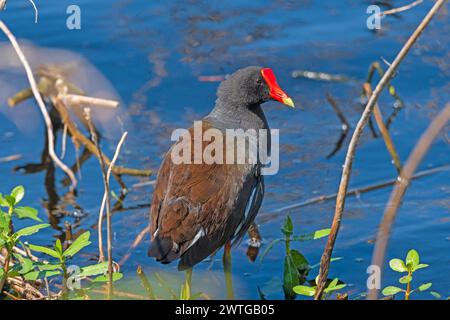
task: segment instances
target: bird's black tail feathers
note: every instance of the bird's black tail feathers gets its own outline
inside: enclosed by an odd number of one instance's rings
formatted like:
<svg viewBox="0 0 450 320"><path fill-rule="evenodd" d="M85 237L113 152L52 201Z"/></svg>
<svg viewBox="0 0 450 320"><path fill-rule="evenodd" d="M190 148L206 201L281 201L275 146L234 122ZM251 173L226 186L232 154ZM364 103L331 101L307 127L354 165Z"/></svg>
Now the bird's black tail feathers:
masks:
<svg viewBox="0 0 450 320"><path fill-rule="evenodd" d="M163 264L167 264L179 258L179 251L175 252L173 249L173 242L171 239L155 237L153 241L152 241L148 250L148 256L157 258L155 259Z"/></svg>

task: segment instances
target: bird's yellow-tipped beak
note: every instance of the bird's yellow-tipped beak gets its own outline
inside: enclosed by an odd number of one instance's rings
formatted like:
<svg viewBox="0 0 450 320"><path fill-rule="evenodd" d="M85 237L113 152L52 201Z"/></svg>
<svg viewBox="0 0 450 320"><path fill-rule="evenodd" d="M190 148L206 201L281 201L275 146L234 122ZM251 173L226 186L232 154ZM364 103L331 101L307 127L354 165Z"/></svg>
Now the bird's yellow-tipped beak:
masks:
<svg viewBox="0 0 450 320"><path fill-rule="evenodd" d="M289 97L285 98L283 98L283 104L284 104L290 107L295 108L295 106L293 100Z"/></svg>
<svg viewBox="0 0 450 320"><path fill-rule="evenodd" d="M268 86L270 90L270 97L275 100L280 102L290 107L295 108L295 106L293 100L282 90L278 84L272 69L268 68L263 68L262 70L261 68L261 73Z"/></svg>

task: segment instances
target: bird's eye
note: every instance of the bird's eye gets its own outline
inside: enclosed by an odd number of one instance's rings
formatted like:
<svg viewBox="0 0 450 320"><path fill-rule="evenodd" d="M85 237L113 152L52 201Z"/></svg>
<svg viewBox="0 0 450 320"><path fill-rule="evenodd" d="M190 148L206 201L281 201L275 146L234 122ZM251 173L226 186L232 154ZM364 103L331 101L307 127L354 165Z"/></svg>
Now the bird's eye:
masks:
<svg viewBox="0 0 450 320"><path fill-rule="evenodd" d="M256 83L259 85L263 84L262 83L262 78L257 78Z"/></svg>

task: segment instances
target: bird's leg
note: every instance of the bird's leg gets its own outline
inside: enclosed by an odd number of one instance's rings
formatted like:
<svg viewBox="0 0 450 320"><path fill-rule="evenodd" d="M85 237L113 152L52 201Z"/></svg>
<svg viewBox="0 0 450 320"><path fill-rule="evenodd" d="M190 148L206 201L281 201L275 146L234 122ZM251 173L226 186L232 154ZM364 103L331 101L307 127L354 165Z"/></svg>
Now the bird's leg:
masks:
<svg viewBox="0 0 450 320"><path fill-rule="evenodd" d="M190 268L186 270L185 278L185 282L182 289L181 299L184 300L190 300L191 298L191 290L192 272L193 268Z"/></svg>
<svg viewBox="0 0 450 320"><path fill-rule="evenodd" d="M233 286L232 283L231 262L231 242L227 241L224 247L223 261L223 265L225 276L226 287L227 295L227 299L230 300L234 300Z"/></svg>

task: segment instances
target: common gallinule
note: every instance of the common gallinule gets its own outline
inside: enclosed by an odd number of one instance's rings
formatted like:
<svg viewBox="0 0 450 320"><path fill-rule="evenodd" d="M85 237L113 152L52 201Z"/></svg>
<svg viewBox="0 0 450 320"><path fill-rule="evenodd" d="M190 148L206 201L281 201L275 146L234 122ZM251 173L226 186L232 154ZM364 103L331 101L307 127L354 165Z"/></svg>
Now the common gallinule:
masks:
<svg viewBox="0 0 450 320"><path fill-rule="evenodd" d="M224 163L175 164L171 156L171 151L181 142L177 141L167 153L159 169L153 195L150 218L152 241L147 255L155 258L162 263L169 263L180 258L178 269L182 270L190 268L225 245L224 253L228 255L232 244L239 241L252 223L260 207L264 193L263 176L260 171L262 165L260 161L248 164ZM272 99L294 108L293 100L279 87L272 69L252 66L238 70L221 83L218 89L215 106L209 114L202 119L203 131L213 128L225 133L226 129L255 129L268 129L268 124L260 105ZM191 127L188 131L194 139L194 128ZM203 149L208 145L202 142ZM192 153L190 159L195 158Z"/></svg>

